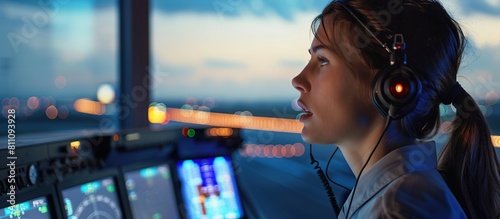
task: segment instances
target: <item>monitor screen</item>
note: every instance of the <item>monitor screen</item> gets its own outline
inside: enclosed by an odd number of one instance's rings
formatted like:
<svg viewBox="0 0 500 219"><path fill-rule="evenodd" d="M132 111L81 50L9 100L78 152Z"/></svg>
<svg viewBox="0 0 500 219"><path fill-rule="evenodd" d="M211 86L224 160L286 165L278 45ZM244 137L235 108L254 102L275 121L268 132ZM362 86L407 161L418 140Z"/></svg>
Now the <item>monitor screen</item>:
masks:
<svg viewBox="0 0 500 219"><path fill-rule="evenodd" d="M120 206L115 184L114 180L110 177L90 182L62 190L62 193L65 210L69 219L86 218L122 218L123 216Z"/></svg>
<svg viewBox="0 0 500 219"><path fill-rule="evenodd" d="M177 169L181 186L182 195L184 200L186 213L188 218L206 218L210 219L215 218L243 218L243 212L231 163L230 157L220 156L220 157L197 159L188 159L177 162Z"/></svg>
<svg viewBox="0 0 500 219"><path fill-rule="evenodd" d="M16 204L2 209L0 213L0 219L39 219L51 219L51 217L48 206L47 201L45 197L42 197L34 199L28 201Z"/></svg>
<svg viewBox="0 0 500 219"><path fill-rule="evenodd" d="M172 219L176 219L180 218L171 176L168 164L162 164L164 165L155 166L132 171L125 172L125 182L129 201L134 218L155 219L162 219L167 218Z"/></svg>

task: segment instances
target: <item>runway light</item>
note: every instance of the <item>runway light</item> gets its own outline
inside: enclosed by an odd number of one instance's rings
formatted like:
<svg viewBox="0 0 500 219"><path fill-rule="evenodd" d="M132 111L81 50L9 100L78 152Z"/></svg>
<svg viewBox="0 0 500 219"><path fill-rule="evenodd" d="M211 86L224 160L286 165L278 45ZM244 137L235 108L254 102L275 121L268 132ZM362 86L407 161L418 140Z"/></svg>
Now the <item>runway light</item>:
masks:
<svg viewBox="0 0 500 219"><path fill-rule="evenodd" d="M113 136L113 140L116 142L120 141L119 140L119 135L115 133Z"/></svg>
<svg viewBox="0 0 500 219"><path fill-rule="evenodd" d="M168 115L166 111L166 107L164 107L164 105L157 104L153 106L150 106L148 109L148 119L150 123L159 124L166 124L168 121Z"/></svg>
<svg viewBox="0 0 500 219"><path fill-rule="evenodd" d="M14 98L9 99L9 103L10 107L14 109L18 109L20 105L20 103L19 99L14 97Z"/></svg>
<svg viewBox="0 0 500 219"><path fill-rule="evenodd" d="M208 107L209 108L214 108L215 106L215 102L214 98L208 97L203 100L203 105Z"/></svg>
<svg viewBox="0 0 500 219"><path fill-rule="evenodd" d="M194 129L189 129L187 133L188 137L192 137L191 138L195 136L196 133Z"/></svg>
<svg viewBox="0 0 500 219"><path fill-rule="evenodd" d="M46 109L46 115L50 120L55 119L58 115L58 111L56 107L52 105L50 106Z"/></svg>
<svg viewBox="0 0 500 219"><path fill-rule="evenodd" d="M239 149L238 151L240 155L241 156L246 157L249 155L246 154L246 150L242 149Z"/></svg>
<svg viewBox="0 0 500 219"><path fill-rule="evenodd" d="M70 148L74 151L78 150L81 144L80 141L72 141L74 142L70 142Z"/></svg>
<svg viewBox="0 0 500 219"><path fill-rule="evenodd" d="M186 117L191 117L193 114L193 107L191 105L185 104L181 107L180 111L181 115L181 116Z"/></svg>
<svg viewBox="0 0 500 219"><path fill-rule="evenodd" d="M196 133L194 129L190 128L183 128L182 131L183 136L192 138L193 137L197 134Z"/></svg>
<svg viewBox="0 0 500 219"><path fill-rule="evenodd" d="M67 118L69 114L69 110L68 107L67 107L63 105L62 107L61 105L58 109L58 117L61 119L65 119Z"/></svg>
<svg viewBox="0 0 500 219"><path fill-rule="evenodd" d="M195 124L204 124L212 126L219 126L233 128L240 128L270 131L294 133L300 133L304 125L299 121L292 119L276 118L252 116L250 112L239 112L239 114L230 114L207 112L202 112L203 117L210 118L206 120L200 119L200 115L188 105L184 105L181 109L171 108L166 109L171 121Z"/></svg>
<svg viewBox="0 0 500 219"><path fill-rule="evenodd" d="M256 145L254 150L255 156L260 156L262 150L261 145Z"/></svg>
<svg viewBox="0 0 500 219"><path fill-rule="evenodd" d="M210 113L202 111L195 111L194 118L196 119L196 123L199 124L207 124L210 120Z"/></svg>
<svg viewBox="0 0 500 219"><path fill-rule="evenodd" d="M449 134L452 130L449 128L453 125L452 124L450 121L446 121L442 123L440 127L440 130L442 134Z"/></svg>
<svg viewBox="0 0 500 219"><path fill-rule="evenodd" d="M133 141L140 140L141 138L141 137L140 133L132 133L128 134L125 136L125 140L128 141Z"/></svg>
<svg viewBox="0 0 500 219"><path fill-rule="evenodd" d="M281 147L281 155L280 153L281 157L286 157L287 153L286 146L282 146L284 147Z"/></svg>
<svg viewBox="0 0 500 219"><path fill-rule="evenodd" d="M284 146L285 150L285 156L286 158L290 158L294 156L294 151L292 151L292 145L288 144Z"/></svg>
<svg viewBox="0 0 500 219"><path fill-rule="evenodd" d="M277 157L278 151L277 147L272 147L272 153L273 157Z"/></svg>
<svg viewBox="0 0 500 219"><path fill-rule="evenodd" d="M304 152L304 148L303 144L299 143L292 144L288 144L284 145L279 144L275 145L270 145L258 144L260 145L252 144L243 144L243 148L240 152L241 155L245 157L249 157L272 158L286 158L297 157L302 156Z"/></svg>
<svg viewBox="0 0 500 219"><path fill-rule="evenodd" d="M499 147L500 149L500 136L498 136L492 135L491 138L492 142L495 147Z"/></svg>
<svg viewBox="0 0 500 219"><path fill-rule="evenodd" d="M253 156L254 151L254 147L252 145L246 144L245 149L247 155L249 156Z"/></svg>
<svg viewBox="0 0 500 219"><path fill-rule="evenodd" d="M30 97L29 97L27 101L27 105L30 109L34 110L38 108L40 103L38 98L34 96Z"/></svg>
<svg viewBox="0 0 500 219"><path fill-rule="evenodd" d="M264 146L263 152L263 156L270 158L271 156L269 155L273 155L271 153L271 146Z"/></svg>
<svg viewBox="0 0 500 219"><path fill-rule="evenodd" d="M207 135L213 137L228 137L232 136L233 132L232 128L208 128L206 132Z"/></svg>
<svg viewBox="0 0 500 219"><path fill-rule="evenodd" d="M97 98L101 103L105 104L109 104L113 102L115 98L115 91L112 85L110 84L103 84L99 86L97 90Z"/></svg>
<svg viewBox="0 0 500 219"><path fill-rule="evenodd" d="M497 103L499 99L499 95L494 91L488 91L485 96L484 98L486 101L488 105L493 105Z"/></svg>
<svg viewBox="0 0 500 219"><path fill-rule="evenodd" d="M89 100L91 99L82 98L75 101L74 105L74 109L78 112L83 113L95 115L103 115L105 111L106 107L101 103L96 101Z"/></svg>
<svg viewBox="0 0 500 219"><path fill-rule="evenodd" d="M192 97L188 97L187 99L186 97L185 103L188 105L192 106L197 105L197 101L196 98Z"/></svg>
<svg viewBox="0 0 500 219"><path fill-rule="evenodd" d="M290 155L291 157L296 155L296 148L294 146L290 145L289 147L290 151Z"/></svg>
<svg viewBox="0 0 500 219"><path fill-rule="evenodd" d="M294 145L296 152L296 156L302 156L304 154L305 150L305 148L303 144L301 143L295 143Z"/></svg>

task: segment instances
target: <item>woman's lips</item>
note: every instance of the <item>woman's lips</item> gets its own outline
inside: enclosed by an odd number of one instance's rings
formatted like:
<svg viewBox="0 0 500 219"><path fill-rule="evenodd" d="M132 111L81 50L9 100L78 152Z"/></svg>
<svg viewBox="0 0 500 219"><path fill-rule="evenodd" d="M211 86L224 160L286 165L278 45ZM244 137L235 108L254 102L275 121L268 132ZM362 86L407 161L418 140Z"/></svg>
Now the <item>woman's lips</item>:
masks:
<svg viewBox="0 0 500 219"><path fill-rule="evenodd" d="M301 114L299 119L300 121L304 121L310 118L313 114L302 101L302 100L298 99L300 100L297 100L297 105L298 103L299 107L305 112Z"/></svg>
<svg viewBox="0 0 500 219"><path fill-rule="evenodd" d="M312 115L312 113L302 113L299 118L300 121L303 122L309 119Z"/></svg>

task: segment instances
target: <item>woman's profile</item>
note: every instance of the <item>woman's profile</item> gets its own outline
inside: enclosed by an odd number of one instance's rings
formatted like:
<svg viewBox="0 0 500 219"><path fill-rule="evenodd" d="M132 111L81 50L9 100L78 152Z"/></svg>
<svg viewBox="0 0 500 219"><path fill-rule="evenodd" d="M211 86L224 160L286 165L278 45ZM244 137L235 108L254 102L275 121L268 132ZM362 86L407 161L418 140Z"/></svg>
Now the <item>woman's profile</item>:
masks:
<svg viewBox="0 0 500 219"><path fill-rule="evenodd" d="M342 152L357 179L353 189L340 211L339 218L500 218L500 165L492 142L489 128L476 102L457 82L457 76L466 44L466 39L459 25L437 0L346 0L330 2L314 20L312 26L314 37L309 50L311 58L302 71L291 82L300 93L298 103L305 112L300 119L303 124L302 137L306 142L316 144L335 144ZM449 139L438 155L432 138L438 131L440 124L440 104L452 104L457 110L451 127Z"/></svg>

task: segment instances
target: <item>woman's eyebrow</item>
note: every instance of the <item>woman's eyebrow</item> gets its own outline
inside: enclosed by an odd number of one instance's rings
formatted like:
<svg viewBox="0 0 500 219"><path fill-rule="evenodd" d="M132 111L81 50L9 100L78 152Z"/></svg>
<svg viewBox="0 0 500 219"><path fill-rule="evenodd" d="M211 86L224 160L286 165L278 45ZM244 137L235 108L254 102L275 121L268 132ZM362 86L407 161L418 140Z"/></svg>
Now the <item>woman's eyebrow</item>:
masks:
<svg viewBox="0 0 500 219"><path fill-rule="evenodd" d="M314 46L313 48L308 50L308 51L311 55L311 51L312 49L312 52L316 53L318 51L316 50L327 48L323 45L316 45L318 46Z"/></svg>

